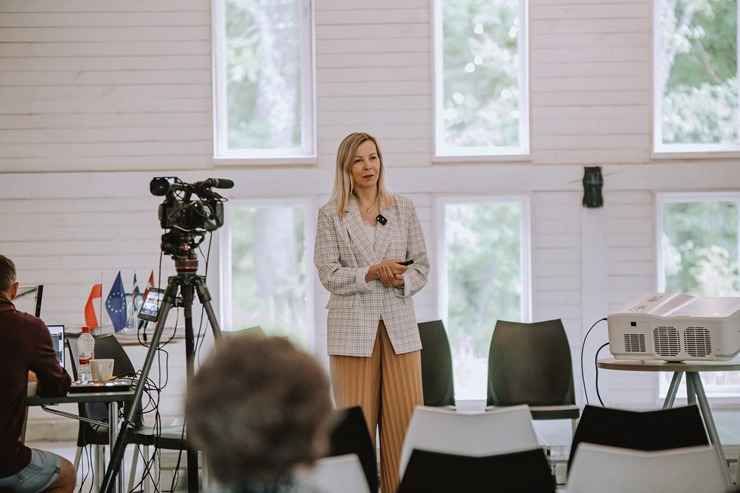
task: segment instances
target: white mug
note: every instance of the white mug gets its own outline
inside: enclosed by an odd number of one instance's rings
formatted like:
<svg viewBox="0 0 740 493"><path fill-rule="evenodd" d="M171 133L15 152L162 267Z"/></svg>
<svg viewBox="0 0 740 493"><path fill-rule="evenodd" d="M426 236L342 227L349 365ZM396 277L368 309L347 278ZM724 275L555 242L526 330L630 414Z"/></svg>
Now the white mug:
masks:
<svg viewBox="0 0 740 493"><path fill-rule="evenodd" d="M92 376L92 380L96 381L100 381L104 382L112 379L113 375L114 359L91 359L90 362L91 372Z"/></svg>

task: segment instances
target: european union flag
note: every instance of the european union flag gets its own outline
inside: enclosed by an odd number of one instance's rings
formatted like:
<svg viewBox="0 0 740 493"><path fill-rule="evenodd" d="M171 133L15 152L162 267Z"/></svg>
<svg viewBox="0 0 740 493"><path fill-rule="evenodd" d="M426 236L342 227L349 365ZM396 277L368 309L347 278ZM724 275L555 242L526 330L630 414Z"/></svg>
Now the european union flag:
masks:
<svg viewBox="0 0 740 493"><path fill-rule="evenodd" d="M126 327L127 317L127 308L124 288L120 271L119 272L110 291L106 300L106 308L116 333L122 330Z"/></svg>

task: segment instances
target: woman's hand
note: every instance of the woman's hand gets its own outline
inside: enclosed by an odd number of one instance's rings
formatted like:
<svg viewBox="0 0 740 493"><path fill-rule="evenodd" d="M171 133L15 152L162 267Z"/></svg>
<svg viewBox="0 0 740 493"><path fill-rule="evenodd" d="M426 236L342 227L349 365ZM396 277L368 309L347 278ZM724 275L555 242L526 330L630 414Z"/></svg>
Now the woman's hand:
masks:
<svg viewBox="0 0 740 493"><path fill-rule="evenodd" d="M400 264L404 259L390 259L371 266L368 271L366 281L375 280L379 280L384 286L397 288L404 286L404 274L409 267Z"/></svg>

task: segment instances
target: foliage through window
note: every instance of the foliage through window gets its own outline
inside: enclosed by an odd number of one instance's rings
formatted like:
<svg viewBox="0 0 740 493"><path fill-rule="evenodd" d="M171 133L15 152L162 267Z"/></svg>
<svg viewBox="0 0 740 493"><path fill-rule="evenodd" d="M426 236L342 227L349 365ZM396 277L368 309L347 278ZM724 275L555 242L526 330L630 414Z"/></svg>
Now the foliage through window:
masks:
<svg viewBox="0 0 740 493"><path fill-rule="evenodd" d="M311 343L312 325L309 321L307 306L305 207L289 205L271 205L239 206L235 204L229 210L229 261L230 269L225 291L226 314L232 331L259 325L269 334L289 336L294 341L307 347Z"/></svg>
<svg viewBox="0 0 740 493"><path fill-rule="evenodd" d="M436 52L437 101L436 106L436 155L474 155L523 154L528 152L528 95L526 69L527 65L526 0L437 0L436 13L437 47Z"/></svg>
<svg viewBox="0 0 740 493"><path fill-rule="evenodd" d="M446 301L440 304L446 311L446 325L453 355L456 394L459 399L485 399L487 374L487 359L490 339L497 319L529 322L530 290L528 253L529 249L528 220L528 203L524 200L497 200L457 201L449 199L442 202L444 233L443 255L445 280L441 284Z"/></svg>
<svg viewBox="0 0 740 493"><path fill-rule="evenodd" d="M695 296L720 297L740 297L740 193L717 193L713 194L662 194L658 196L659 242L659 253L658 290L664 292L686 293ZM740 396L740 377L734 372L708 372L701 376L708 395L729 395ZM661 390L665 391L668 386L670 375L665 373L661 381Z"/></svg>
<svg viewBox="0 0 740 493"><path fill-rule="evenodd" d="M657 0L656 4L655 75L655 150L666 152L740 150L740 136L738 131L737 28L737 2L725 0Z"/></svg>
<svg viewBox="0 0 740 493"><path fill-rule="evenodd" d="M314 156L313 61L312 7L309 0L214 0L216 12L214 29L216 45L215 56L216 112L216 158L265 158Z"/></svg>

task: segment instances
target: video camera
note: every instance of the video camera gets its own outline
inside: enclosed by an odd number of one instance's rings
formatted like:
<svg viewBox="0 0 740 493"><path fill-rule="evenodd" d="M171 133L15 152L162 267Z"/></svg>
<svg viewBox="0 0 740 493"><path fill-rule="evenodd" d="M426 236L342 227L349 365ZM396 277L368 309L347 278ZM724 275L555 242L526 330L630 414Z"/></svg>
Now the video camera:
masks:
<svg viewBox="0 0 740 493"><path fill-rule="evenodd" d="M214 231L224 225L224 212L223 203L228 200L212 190L212 188L232 188L234 184L232 180L210 178L206 180L190 184L186 183L175 177L155 177L150 184L150 192L156 196L165 196L164 202L159 206L158 215L162 229L170 230L162 235L162 250L166 255L179 256L189 255L193 248L197 247L203 240L205 233Z"/></svg>

